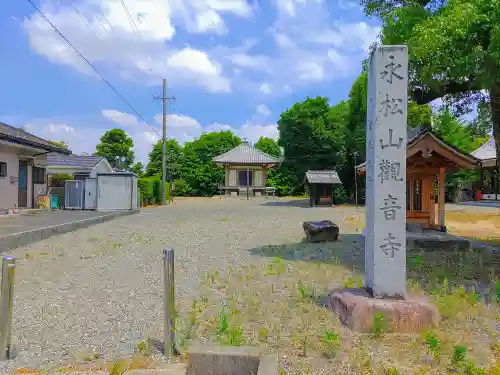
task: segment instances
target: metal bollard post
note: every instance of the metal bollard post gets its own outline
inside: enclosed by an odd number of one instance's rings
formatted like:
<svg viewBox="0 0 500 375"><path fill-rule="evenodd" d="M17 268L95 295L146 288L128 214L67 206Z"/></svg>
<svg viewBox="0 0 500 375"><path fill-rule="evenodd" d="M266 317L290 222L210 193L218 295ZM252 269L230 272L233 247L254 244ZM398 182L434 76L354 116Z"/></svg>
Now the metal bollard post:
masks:
<svg viewBox="0 0 500 375"><path fill-rule="evenodd" d="M174 290L175 286L174 277L174 250L169 248L163 251L164 281L164 309L165 313L164 328L164 355L169 358L176 354L175 341L175 305Z"/></svg>
<svg viewBox="0 0 500 375"><path fill-rule="evenodd" d="M4 256L2 266L1 292L0 299L1 297L0 310L0 360L6 360L11 358L11 340L12 318L14 287L15 263L15 257L11 256Z"/></svg>

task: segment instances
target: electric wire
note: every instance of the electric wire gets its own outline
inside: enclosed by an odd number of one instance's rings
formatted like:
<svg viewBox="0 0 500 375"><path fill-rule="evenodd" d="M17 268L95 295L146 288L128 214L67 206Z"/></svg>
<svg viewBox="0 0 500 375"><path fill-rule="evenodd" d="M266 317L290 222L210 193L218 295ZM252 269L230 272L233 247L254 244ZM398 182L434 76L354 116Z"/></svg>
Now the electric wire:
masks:
<svg viewBox="0 0 500 375"><path fill-rule="evenodd" d="M64 35L45 15L33 2L32 0L27 0L34 8L39 14L69 46L84 60L101 79L104 82L113 90L118 97L120 97L129 108L145 123L155 132L159 135L158 131L142 116L122 94L107 80L87 58L67 39Z"/></svg>

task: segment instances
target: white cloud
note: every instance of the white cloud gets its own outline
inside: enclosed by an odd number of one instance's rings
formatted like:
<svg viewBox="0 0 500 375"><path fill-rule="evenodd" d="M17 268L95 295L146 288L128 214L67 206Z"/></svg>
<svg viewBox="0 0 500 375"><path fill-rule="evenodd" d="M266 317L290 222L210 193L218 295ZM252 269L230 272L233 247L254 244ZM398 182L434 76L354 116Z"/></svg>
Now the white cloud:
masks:
<svg viewBox="0 0 500 375"><path fill-rule="evenodd" d="M194 33L222 32L226 29L221 14L231 14L244 17L251 15L251 9L245 0L195 0L188 2L177 0L166 1L158 0L127 0L126 5L140 33L140 38L134 30L120 0L94 0L90 2L92 8L100 17L95 16L85 1L75 2L77 8L91 28L87 27L75 10L67 4L62 5L55 0L42 0L41 9L47 17L88 60L97 66L99 71L109 74L116 72L122 77L147 85L157 84L165 75L175 86L187 84L200 86L211 92L230 92L230 84L218 63L205 51L189 47L178 50L172 43L178 27ZM95 75L93 71L83 60L51 27L40 15L34 13L23 22L32 50L53 62L71 67L88 75Z"/></svg>
<svg viewBox="0 0 500 375"><path fill-rule="evenodd" d="M167 65L177 70L179 75L187 79L193 80L193 83L198 82L202 82L205 87L211 92L231 92L230 82L228 79L221 76L221 70L219 64L210 60L205 52L200 51L189 48L185 48L176 52L167 59Z"/></svg>
<svg viewBox="0 0 500 375"><path fill-rule="evenodd" d="M47 16L61 31L106 77L113 74L142 85L158 85L165 76L172 87L196 86L213 93L229 93L236 90L274 95L282 95L311 84L337 80L359 73L361 60L366 57L368 47L376 38L380 28L364 22L348 22L328 11L330 3L323 0L274 0L270 3L277 8L277 18L263 27L252 27L253 35L238 46L217 45L219 35L229 32L238 37L240 24L256 15L248 0L127 0L126 4L143 38L135 33L120 0L90 0L92 8L100 16L96 18L87 5L87 1L77 0L75 4L90 26L90 30L70 5L56 0L42 0L41 8ZM63 41L41 17L34 13L23 22L32 50L53 62L74 68L90 76L96 75L77 54ZM187 34L212 34L212 38L200 40L195 37L188 41L180 39ZM226 16L239 17L239 22L228 27ZM350 7L352 0L340 0L340 7ZM262 42L273 41L276 47L270 50Z"/></svg>
<svg viewBox="0 0 500 375"><path fill-rule="evenodd" d="M115 110L102 110L101 112L103 116L112 121L120 125L128 127L138 125L139 123L136 117L124 112L119 111Z"/></svg>
<svg viewBox="0 0 500 375"><path fill-rule="evenodd" d="M271 114L271 113L270 109L266 106L262 104L259 104L256 109L257 113L262 114L264 116L270 116Z"/></svg>
<svg viewBox="0 0 500 375"><path fill-rule="evenodd" d="M218 47L212 51L219 61L229 61L232 68L238 68L238 74L232 77L233 87L271 95L282 95L313 84L338 80L359 74L362 59L367 57L369 45L376 40L380 28L364 22L347 22L329 13L328 2L321 0L273 0L274 4L278 10L278 16L268 28L263 30L266 40L274 41L275 47L267 54L263 54L258 44L243 44L238 47Z"/></svg>
<svg viewBox="0 0 500 375"><path fill-rule="evenodd" d="M55 134L62 133L75 133L75 129L72 127L66 124L52 124L52 123L47 125L45 129L49 133Z"/></svg>
<svg viewBox="0 0 500 375"><path fill-rule="evenodd" d="M260 85L259 89L262 93L267 94L271 94L271 89L269 83L264 83Z"/></svg>

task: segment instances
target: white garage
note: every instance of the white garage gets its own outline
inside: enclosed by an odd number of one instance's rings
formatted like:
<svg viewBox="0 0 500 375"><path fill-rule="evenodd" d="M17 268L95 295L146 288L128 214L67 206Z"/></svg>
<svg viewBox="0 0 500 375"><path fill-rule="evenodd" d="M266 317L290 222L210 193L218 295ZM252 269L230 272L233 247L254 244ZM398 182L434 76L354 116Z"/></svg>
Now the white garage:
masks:
<svg viewBox="0 0 500 375"><path fill-rule="evenodd" d="M137 176L130 172L116 172L112 173L97 173L97 211L129 210L138 208L138 191Z"/></svg>

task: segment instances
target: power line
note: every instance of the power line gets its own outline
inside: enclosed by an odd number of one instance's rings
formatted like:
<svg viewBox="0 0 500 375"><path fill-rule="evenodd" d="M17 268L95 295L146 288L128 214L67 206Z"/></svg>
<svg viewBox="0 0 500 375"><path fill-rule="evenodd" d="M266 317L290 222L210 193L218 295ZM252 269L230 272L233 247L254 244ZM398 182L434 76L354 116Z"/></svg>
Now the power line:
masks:
<svg viewBox="0 0 500 375"><path fill-rule="evenodd" d="M99 17L91 5L88 0L84 0L89 8L92 12L98 21L105 32L107 32L107 30L104 26ZM107 18L103 15L106 20L111 28L111 26L107 20Z"/></svg>
<svg viewBox="0 0 500 375"><path fill-rule="evenodd" d="M137 33L142 40L144 41L144 40L134 20L125 3L124 0L120 0L123 7L127 15L128 20L132 27L133 31Z"/></svg>
<svg viewBox="0 0 500 375"><path fill-rule="evenodd" d="M95 37L99 40L101 40L100 39L90 26L85 18L79 11L75 5L72 0L67 0L71 5L72 7L85 24L87 27Z"/></svg>
<svg viewBox="0 0 500 375"><path fill-rule="evenodd" d="M155 132L160 135L156 129L140 114L120 92L107 80L104 77L90 61L69 41L62 33L44 14L33 2L32 0L27 0L42 17L71 48L88 64L101 79L103 81L122 99L133 112Z"/></svg>

